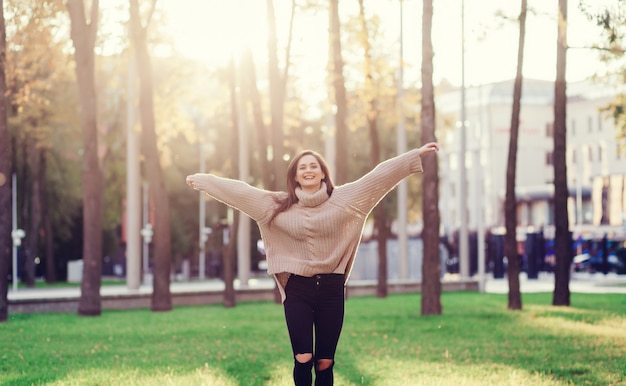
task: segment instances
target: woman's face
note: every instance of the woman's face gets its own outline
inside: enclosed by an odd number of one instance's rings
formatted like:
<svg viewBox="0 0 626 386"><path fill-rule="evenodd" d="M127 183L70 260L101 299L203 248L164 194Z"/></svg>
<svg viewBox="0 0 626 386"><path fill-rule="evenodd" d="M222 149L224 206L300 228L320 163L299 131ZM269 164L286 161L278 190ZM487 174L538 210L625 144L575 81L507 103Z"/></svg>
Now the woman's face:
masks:
<svg viewBox="0 0 626 386"><path fill-rule="evenodd" d="M322 181L325 177L320 164L315 156L308 154L301 157L298 161L295 180L303 190L313 192L319 190Z"/></svg>

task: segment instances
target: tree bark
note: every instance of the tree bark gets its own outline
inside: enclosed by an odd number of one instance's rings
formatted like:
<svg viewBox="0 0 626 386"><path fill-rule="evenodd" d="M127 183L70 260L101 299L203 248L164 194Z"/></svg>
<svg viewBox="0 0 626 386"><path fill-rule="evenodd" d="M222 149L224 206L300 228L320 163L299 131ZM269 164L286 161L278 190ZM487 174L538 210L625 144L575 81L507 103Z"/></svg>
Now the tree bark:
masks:
<svg viewBox="0 0 626 386"><path fill-rule="evenodd" d="M330 76L334 91L335 113L335 130L336 140L335 145L336 149L335 154L335 172L334 181L338 185L348 182L348 168L349 152L347 137L348 136L346 123L347 113L347 101L345 83L343 72L343 64L341 44L340 25L338 6L338 0L330 0L329 14L331 71Z"/></svg>
<svg viewBox="0 0 626 386"><path fill-rule="evenodd" d="M30 141L31 146L29 156L25 159L29 159L30 171L31 175L28 194L24 196L28 198L28 207L26 219L28 219L27 223L25 252L24 271L23 281L29 289L35 286L36 274L36 257L38 256L39 236L39 229L41 214L41 193L40 188L41 174L39 157L41 151L35 146L34 141Z"/></svg>
<svg viewBox="0 0 626 386"><path fill-rule="evenodd" d="M170 208L167 190L163 175L157 142L156 127L154 114L152 68L147 45L147 27L150 23L156 0L152 1L152 7L145 26L142 24L137 0L130 0L130 8L131 36L136 57L137 72L139 76L140 86L139 104L142 133L142 143L141 147L144 158L144 168L146 172L151 194L154 201L154 250L154 263L153 288L151 304L151 311L170 311L172 307L170 287L170 274L172 262L171 253Z"/></svg>
<svg viewBox="0 0 626 386"><path fill-rule="evenodd" d="M373 78L372 60L370 55L371 49L369 41L369 35L365 15L363 0L359 0L359 20L361 27L361 43L364 53L365 95L367 106L366 117L370 141L370 162L372 169L381 162L380 149L380 142L378 128L378 120L379 114ZM389 231L387 224L387 216L383 202L381 201L374 210L374 225L378 248L378 275L376 296L380 298L384 298L388 296L387 276L388 278L387 261L387 242Z"/></svg>
<svg viewBox="0 0 626 386"><path fill-rule="evenodd" d="M6 57L6 30L4 14L4 1L0 0L0 322L6 322L8 318L8 278L12 257L12 241L11 237L12 225L12 194L11 185L12 181L11 172L12 166L10 153L11 154L7 116L6 79L5 71Z"/></svg>
<svg viewBox="0 0 626 386"><path fill-rule="evenodd" d="M272 172L269 190L277 190L282 183L283 170L284 134L282 125L283 115L283 96L284 92L280 89L282 83L278 66L277 42L276 33L276 26L273 3L273 0L267 0L268 40L268 72L270 99L270 111L271 119L269 127L272 146Z"/></svg>
<svg viewBox="0 0 626 386"><path fill-rule="evenodd" d="M41 204L41 209L43 221L42 225L44 232L44 245L45 275L45 281L48 283L53 283L57 282L56 260L54 254L54 246L53 229L49 214L48 187L46 175L47 175L47 167L48 151L42 151L40 168L41 182L41 195L42 199Z"/></svg>
<svg viewBox="0 0 626 386"><path fill-rule="evenodd" d="M71 35L74 45L80 109L80 120L83 131L83 230L84 234L83 251L83 276L81 284L81 295L78 308L78 314L85 316L99 316L101 312L101 299L100 294L102 263L102 244L103 178L98 156L97 105L96 99L95 80L94 49L98 23L98 12L99 4L98 0L92 0L90 18L88 23L85 18L84 0L68 0L67 4L71 21Z"/></svg>
<svg viewBox="0 0 626 386"><path fill-rule="evenodd" d="M273 167L273 163L268 158L268 151L270 144L268 138L268 129L264 123L263 112L261 97L257 84L254 62L251 50L247 49L244 53L242 63L242 73L246 74L245 81L245 89L248 93L249 99L253 114L253 118L257 135L256 145L258 150L260 159L258 160L261 166L263 186L267 189L273 190L275 186L275 179Z"/></svg>
<svg viewBox="0 0 626 386"><path fill-rule="evenodd" d="M512 112L507 165L505 207L505 226L506 230L505 241L505 255L508 259L508 264L507 271L509 290L508 297L508 309L513 310L522 310L522 301L520 291L519 275L521 270L520 263L518 258L516 233L517 223L516 200L515 188L517 164L517 155L519 132L519 127L523 78L522 71L523 65L525 34L525 30L527 7L527 0L522 0L521 10L519 18L519 32L517 70L514 84Z"/></svg>
<svg viewBox="0 0 626 386"><path fill-rule="evenodd" d="M227 245L224 249L223 260L223 278L225 286L223 302L224 307L236 307L236 296L234 287L235 271L235 262L237 251L237 238L239 223L239 212L235 210L233 218L233 223L229 231L229 241ZM231 58L229 76L230 99L231 111L231 120L233 137L231 139L231 146L233 150L231 153L232 176L234 178L239 168L239 131L238 127L239 123L239 116L237 98L237 73L234 58Z"/></svg>
<svg viewBox="0 0 626 386"><path fill-rule="evenodd" d="M229 241L225 248L225 252L223 255L223 278L225 286L223 302L223 306L229 308L236 306L236 294L234 286L235 272L235 262L237 254L237 237L239 226L239 219L241 215L238 210L233 213L233 222L229 230Z"/></svg>
<svg viewBox="0 0 626 386"><path fill-rule="evenodd" d="M557 64L554 105L554 151L553 155L554 169L554 184L555 188L554 203L555 229L555 287L553 295L553 305L562 306L570 306L569 278L572 255L567 206L568 195L567 182L566 151L566 106L567 102L566 89L566 77L567 25L567 0L559 0L558 36L557 47Z"/></svg>
<svg viewBox="0 0 626 386"><path fill-rule="evenodd" d="M439 189L437 157L427 157L422 160L424 170L423 177L423 197L422 204L424 224L422 234L423 247L421 315L438 315L442 313L441 297L439 239L440 217L438 206ZM432 0L423 0L422 39L422 90L421 113L421 143L436 141L435 132L435 112L433 78L433 64L432 27L433 9Z"/></svg>

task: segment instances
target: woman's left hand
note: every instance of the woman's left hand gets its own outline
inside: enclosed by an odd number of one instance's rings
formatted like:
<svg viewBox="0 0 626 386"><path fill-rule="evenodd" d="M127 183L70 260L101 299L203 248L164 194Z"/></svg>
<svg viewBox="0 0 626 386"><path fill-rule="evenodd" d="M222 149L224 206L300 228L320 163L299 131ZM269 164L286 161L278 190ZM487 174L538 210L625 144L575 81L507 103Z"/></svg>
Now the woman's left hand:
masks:
<svg viewBox="0 0 626 386"><path fill-rule="evenodd" d="M424 145L418 149L420 156L422 156L429 153L436 152L439 150L439 145L435 142L431 142Z"/></svg>

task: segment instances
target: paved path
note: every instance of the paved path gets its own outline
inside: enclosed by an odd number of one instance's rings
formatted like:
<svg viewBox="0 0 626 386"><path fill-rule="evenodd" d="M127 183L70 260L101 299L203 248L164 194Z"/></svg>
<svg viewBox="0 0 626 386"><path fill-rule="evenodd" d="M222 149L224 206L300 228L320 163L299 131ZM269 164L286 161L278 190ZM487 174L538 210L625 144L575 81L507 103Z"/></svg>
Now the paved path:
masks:
<svg viewBox="0 0 626 386"><path fill-rule="evenodd" d="M569 285L570 292L585 293L622 293L626 294L626 275L605 274L597 273L593 274L585 273L573 273ZM554 275L544 272L539 275L538 279L527 279L525 274L520 275L520 289L522 293L541 292L553 292L554 288ZM488 279L485 284L485 291L491 293L508 293L508 280L504 279Z"/></svg>
<svg viewBox="0 0 626 386"><path fill-rule="evenodd" d="M571 292L592 293L626 293L626 275L574 273L569 286ZM8 300L45 299L74 298L80 297L80 287L40 288L21 288L16 291L9 289ZM171 282L171 292L178 293L208 291L223 291L224 285L221 280L205 280L207 281ZM520 288L522 293L539 292L552 292L554 288L554 275L546 273L541 273L538 279L527 279L523 273L520 277ZM148 294L152 293L152 285L142 285L138 290L130 290L124 285L109 285L101 288L101 295L108 295ZM485 291L489 293L508 293L508 281L504 279L494 279L490 277L485 280ZM249 280L248 289L261 289L265 290L273 288L275 282L270 278L254 278ZM243 288L235 281L235 289ZM349 283L358 284L357 280Z"/></svg>

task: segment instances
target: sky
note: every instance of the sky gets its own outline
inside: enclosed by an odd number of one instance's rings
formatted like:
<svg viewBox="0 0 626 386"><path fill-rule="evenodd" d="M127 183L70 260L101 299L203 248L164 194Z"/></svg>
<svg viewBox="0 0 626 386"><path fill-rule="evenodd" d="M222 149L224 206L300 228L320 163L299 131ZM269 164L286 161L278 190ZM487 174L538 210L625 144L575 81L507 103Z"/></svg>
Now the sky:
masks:
<svg viewBox="0 0 626 386"><path fill-rule="evenodd" d="M435 85L444 80L460 87L463 78L467 87L515 78L519 29L515 21L504 21L494 15L500 10L512 20L519 18L521 0L433 0L434 14L432 36L435 55L433 61ZM208 66L225 66L232 54L237 58L246 46L251 47L257 62L267 61L266 0L157 0L157 7L162 10L166 25L162 31L172 40L176 53L204 63ZM323 9L318 12L297 13L295 21L290 74L298 78L297 88L309 99L312 107L327 99L328 92L324 87L328 62L328 11ZM396 64L400 62L400 36L403 43L402 57L405 63L403 78L405 87L419 86L421 67L421 44L422 0L364 0L366 12L377 15L381 22L381 29L390 51L397 53ZM558 0L528 0L528 6L535 11L527 15L525 55L523 74L525 78L554 80L556 72L556 17ZM578 8L578 0L568 0L568 42L570 46L587 47L599 41L599 30L582 15ZM589 49L569 49L567 60L567 81L572 82L586 79L603 66L597 59L597 54ZM277 33L284 41L289 28L291 0L274 0L277 23ZM103 13L108 15L109 24L127 18L127 6L118 4L115 12L111 9L115 1L102 2ZM339 0L340 17L343 21L358 14L358 0ZM616 0L592 0L594 5L606 5ZM464 66L462 59L462 40L465 44ZM167 50L156 54L166 56L173 54ZM283 55L282 50L279 59L282 68Z"/></svg>

